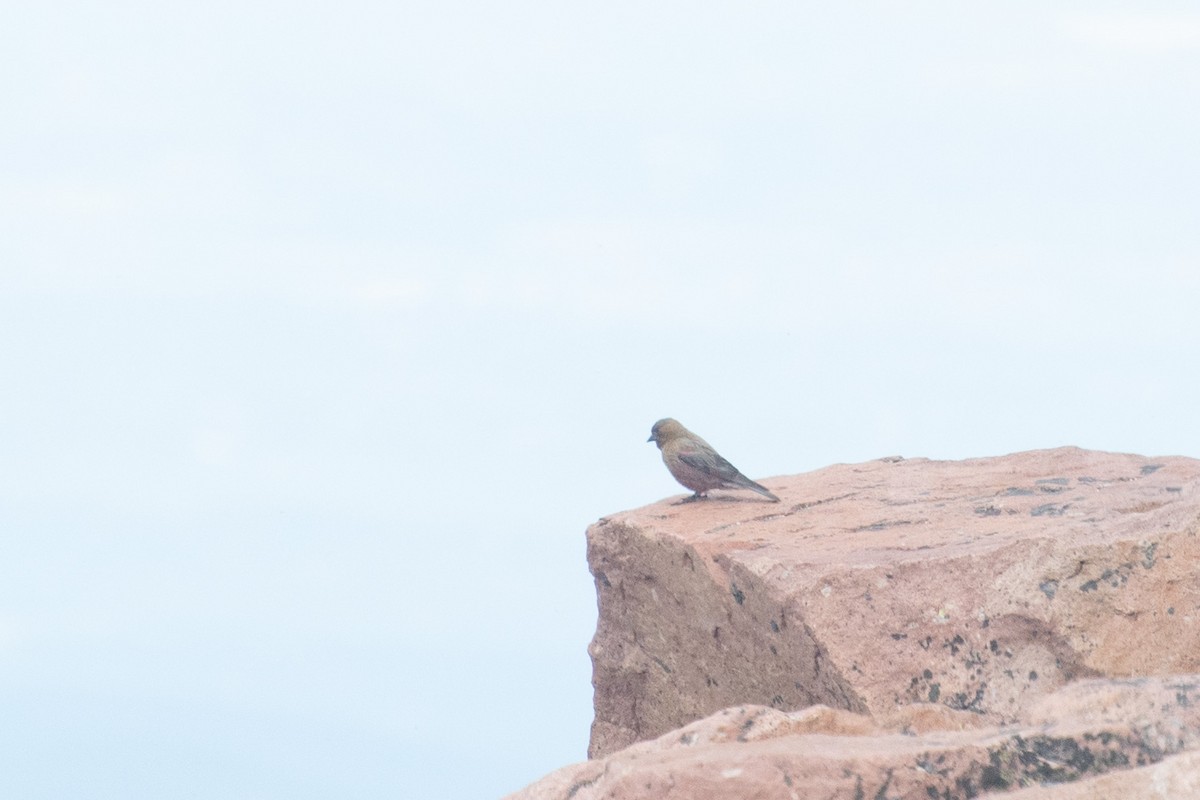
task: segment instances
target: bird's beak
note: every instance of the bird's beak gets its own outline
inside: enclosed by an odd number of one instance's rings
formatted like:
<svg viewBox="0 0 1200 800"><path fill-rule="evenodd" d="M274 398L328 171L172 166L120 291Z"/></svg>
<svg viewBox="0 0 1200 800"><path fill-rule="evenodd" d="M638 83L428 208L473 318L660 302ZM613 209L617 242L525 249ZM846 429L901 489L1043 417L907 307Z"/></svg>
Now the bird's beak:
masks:
<svg viewBox="0 0 1200 800"><path fill-rule="evenodd" d="M646 440L648 443L654 441L654 437L653 434Z"/></svg>

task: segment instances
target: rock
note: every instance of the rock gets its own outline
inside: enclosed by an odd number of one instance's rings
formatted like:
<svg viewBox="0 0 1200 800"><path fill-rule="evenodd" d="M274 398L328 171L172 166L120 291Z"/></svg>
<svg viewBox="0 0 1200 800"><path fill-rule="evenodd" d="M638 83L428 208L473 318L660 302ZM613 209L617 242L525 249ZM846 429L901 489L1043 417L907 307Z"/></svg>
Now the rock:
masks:
<svg viewBox="0 0 1200 800"><path fill-rule="evenodd" d="M985 731L1018 723L1068 682L1094 677L1156 676L1200 672L1200 539L1200 461L1177 457L1155 459L1063 448L957 462L889 459L762 481L783 503L715 491L708 501L679 505L668 501L602 519L588 530L588 556L599 598L600 618L590 650L594 663L595 713L589 755L602 758L639 741L661 737L729 707L760 705L782 712L823 705L851 715L891 730L947 731L931 753L996 752ZM728 769L788 788L775 764L832 776L862 756L830 733L812 733L802 752L779 752L753 768L740 760L744 742L713 743L712 758L688 780L726 786ZM899 771L921 738L898 734L870 737L874 763ZM688 750L661 747L639 761L672 764ZM599 780L592 761L579 767L572 780ZM906 773L896 771L883 796L892 796ZM1100 705L1087 725L1106 725ZM970 769L955 765L953 775L968 776ZM982 772L971 778L983 790Z"/></svg>
<svg viewBox="0 0 1200 800"><path fill-rule="evenodd" d="M1200 797L1192 790L1200 786L1199 751L1185 752L1200 745L1200 679L1200 675L1169 679L1083 682L1044 697L1024 720L1012 725L910 733L900 717L886 726L866 716L818 705L792 713L755 705L729 708L648 742L637 743L605 758L565 768L511 796L509 800L686 800L836 798L887 798L891 800L956 800L984 795L1039 800L1066 798ZM1055 784L1026 793L1015 790L1044 784ZM1152 794L1165 786L1174 794ZM1111 794L1086 793L1082 786Z"/></svg>
<svg viewBox="0 0 1200 800"><path fill-rule="evenodd" d="M1151 766L1130 769L1072 783L1036 787L1005 794L986 796L1011 800L1185 800L1189 798L1200 798L1200 752L1193 751L1171 757Z"/></svg>

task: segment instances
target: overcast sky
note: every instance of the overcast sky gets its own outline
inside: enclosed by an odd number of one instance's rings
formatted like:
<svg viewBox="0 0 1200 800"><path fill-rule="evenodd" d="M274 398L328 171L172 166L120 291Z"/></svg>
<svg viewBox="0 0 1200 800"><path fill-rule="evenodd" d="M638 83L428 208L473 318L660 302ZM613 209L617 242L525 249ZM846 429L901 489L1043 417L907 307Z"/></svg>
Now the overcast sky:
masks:
<svg viewBox="0 0 1200 800"><path fill-rule="evenodd" d="M962 458L1068 444L1151 455L1199 455L1200 15L1189 4L1005 3L314 3L218 2L6 3L0 36L0 530L0 796L30 798L421 798L459 800L498 797L585 755L592 705L587 647L596 615L582 532L597 517L680 492L645 439L654 419L675 415L755 478L892 455Z"/></svg>

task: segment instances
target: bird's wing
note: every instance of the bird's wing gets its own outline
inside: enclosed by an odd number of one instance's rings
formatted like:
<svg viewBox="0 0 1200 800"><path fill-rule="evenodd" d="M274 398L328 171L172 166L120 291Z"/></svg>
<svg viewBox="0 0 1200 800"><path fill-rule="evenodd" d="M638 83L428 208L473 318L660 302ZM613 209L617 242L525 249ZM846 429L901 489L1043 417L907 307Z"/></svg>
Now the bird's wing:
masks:
<svg viewBox="0 0 1200 800"><path fill-rule="evenodd" d="M693 447L682 450L678 453L679 459L686 464L705 473L726 481L732 481L742 477L740 472L729 462L709 447Z"/></svg>

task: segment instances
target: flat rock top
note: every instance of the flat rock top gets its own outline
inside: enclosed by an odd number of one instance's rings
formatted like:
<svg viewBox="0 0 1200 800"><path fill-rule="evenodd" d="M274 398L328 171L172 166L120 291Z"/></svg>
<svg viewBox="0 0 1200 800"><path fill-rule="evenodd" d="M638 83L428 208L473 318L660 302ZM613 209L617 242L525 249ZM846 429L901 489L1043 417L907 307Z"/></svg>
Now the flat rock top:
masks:
<svg viewBox="0 0 1200 800"><path fill-rule="evenodd" d="M1150 528L1189 529L1199 517L1200 460L1177 456L1154 458L1066 447L959 461L889 458L853 465L835 465L806 474L762 480L783 501L777 505L745 492L714 492L708 500L682 503L673 498L606 519L681 539L718 562L729 556L777 565L840 566L869 566L913 560L984 553L1023 538L1051 536L1082 543L1119 539Z"/></svg>

